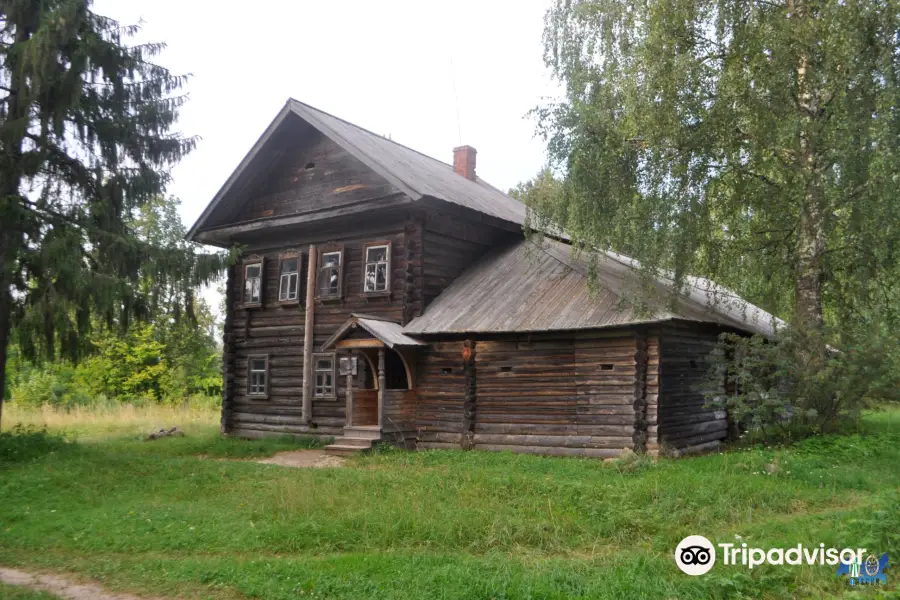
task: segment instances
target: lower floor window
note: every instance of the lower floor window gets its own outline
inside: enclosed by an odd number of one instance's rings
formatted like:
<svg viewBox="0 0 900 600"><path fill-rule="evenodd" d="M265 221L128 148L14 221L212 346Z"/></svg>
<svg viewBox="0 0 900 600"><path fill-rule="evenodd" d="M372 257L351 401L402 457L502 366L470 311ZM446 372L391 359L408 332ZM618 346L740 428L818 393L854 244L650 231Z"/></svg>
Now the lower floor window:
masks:
<svg viewBox="0 0 900 600"><path fill-rule="evenodd" d="M248 394L252 396L266 396L268 388L267 386L268 368L268 356L265 355L261 356L249 356L248 390Z"/></svg>
<svg viewBox="0 0 900 600"><path fill-rule="evenodd" d="M323 354L314 356L314 396L320 398L335 397L335 359L333 354Z"/></svg>

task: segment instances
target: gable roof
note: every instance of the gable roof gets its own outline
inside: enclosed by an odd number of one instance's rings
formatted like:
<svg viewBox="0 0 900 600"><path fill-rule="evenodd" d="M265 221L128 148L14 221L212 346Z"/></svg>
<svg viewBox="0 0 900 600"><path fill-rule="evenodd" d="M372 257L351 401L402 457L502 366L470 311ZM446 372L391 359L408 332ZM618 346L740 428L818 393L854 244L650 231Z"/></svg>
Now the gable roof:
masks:
<svg viewBox="0 0 900 600"><path fill-rule="evenodd" d="M342 339L358 327L363 329L390 348L428 345L423 342L410 337L403 332L403 327L398 323L376 316L353 313L349 319L330 337L322 345L322 350L330 350Z"/></svg>
<svg viewBox="0 0 900 600"><path fill-rule="evenodd" d="M526 212L525 205L476 177L475 182L455 173L451 165L435 159L325 112L290 98L286 104L206 208L187 234L187 239L194 239L245 172L253 168L254 160L286 120L293 117L301 118L407 195L415 202L425 198L433 198L461 206L518 225L524 224Z"/></svg>
<svg viewBox="0 0 900 600"><path fill-rule="evenodd" d="M526 239L488 255L465 272L428 306L423 315L410 322L403 331L410 334L528 332L603 328L680 319L717 324L771 337L776 325L783 323L772 315L705 279L690 278L687 293L677 296L677 308L667 307L673 289L671 283L661 279L651 283L656 292L648 296L634 261L613 253L605 253L591 266L584 257L574 257L570 246L547 238L542 244ZM629 300L629 294L637 295L649 305L639 312ZM587 273L592 267L596 276L596 286L592 294Z"/></svg>

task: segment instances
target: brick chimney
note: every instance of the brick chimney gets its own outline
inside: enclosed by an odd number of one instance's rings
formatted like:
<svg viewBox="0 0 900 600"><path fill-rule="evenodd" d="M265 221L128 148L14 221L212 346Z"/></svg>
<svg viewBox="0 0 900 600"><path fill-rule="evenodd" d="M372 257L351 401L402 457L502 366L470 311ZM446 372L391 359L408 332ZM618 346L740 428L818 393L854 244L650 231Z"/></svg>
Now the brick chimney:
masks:
<svg viewBox="0 0 900 600"><path fill-rule="evenodd" d="M471 146L466 145L454 148L454 157L453 166L456 173L472 181L476 181L476 175L475 171L476 165L476 157L477 151Z"/></svg>

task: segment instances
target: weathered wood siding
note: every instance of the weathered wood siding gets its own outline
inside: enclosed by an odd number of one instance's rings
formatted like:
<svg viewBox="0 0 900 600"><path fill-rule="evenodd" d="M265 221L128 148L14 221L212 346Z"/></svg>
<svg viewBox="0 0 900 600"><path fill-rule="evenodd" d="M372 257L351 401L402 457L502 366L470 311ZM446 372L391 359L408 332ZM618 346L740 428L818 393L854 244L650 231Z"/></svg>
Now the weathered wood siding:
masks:
<svg viewBox="0 0 900 600"><path fill-rule="evenodd" d="M384 421L382 429L389 439L401 440L407 438L415 438L415 430L416 390L385 389L384 394Z"/></svg>
<svg viewBox="0 0 900 600"><path fill-rule="evenodd" d="M252 189L247 201L238 213L236 221L245 221L258 218L289 215L343 206L391 195L399 191L393 186L331 140L315 130L310 130L306 135L292 142L286 150L283 158L277 162L260 185Z"/></svg>
<svg viewBox="0 0 900 600"><path fill-rule="evenodd" d="M635 448L635 390L644 386L636 380L643 374L637 367L639 339L631 332L581 332L566 334L517 335L502 339L478 340L473 343L475 396L471 411L466 409L467 378L463 353L465 342L443 343L422 355L419 368L423 374L417 418L420 448L463 447L547 454L606 457L619 455L623 448ZM465 434L469 427L473 433L470 445Z"/></svg>
<svg viewBox="0 0 900 600"><path fill-rule="evenodd" d="M417 366L418 388L418 399L415 414L419 448L460 448L463 423L463 409L465 398L465 378L463 364L463 341L434 341L420 352Z"/></svg>
<svg viewBox="0 0 900 600"><path fill-rule="evenodd" d="M521 236L496 229L488 225L466 221L456 216L429 210L424 219L423 246L423 270L424 274L423 289L425 307L468 268L480 258L493 246L505 243L512 238Z"/></svg>
<svg viewBox="0 0 900 600"><path fill-rule="evenodd" d="M647 359L645 391L646 409L646 429L647 433L646 450L648 454L655 455L660 454L659 435L659 402L660 380L660 347L659 336L651 335L646 338L647 351L646 349Z"/></svg>
<svg viewBox="0 0 900 600"><path fill-rule="evenodd" d="M277 301L279 256L289 250L303 254L300 298L305 297L307 243L255 251L249 248L247 256L264 256L265 287L262 308L246 308L242 305L243 273L240 263L234 269L232 275L236 292L231 300L231 315L226 318L228 330L226 334L234 365L234 385L229 388L227 429L234 434L253 436L269 433L308 433L301 419L301 410L305 308L302 304L282 305ZM421 292L413 287L417 277L421 279L421 264L418 253L421 246L421 228L411 221L407 223L369 224L363 235L309 240L314 243L341 243L344 249L343 298L339 301L316 302L314 325L314 352L355 312L381 316L399 321L407 314L415 314L421 305ZM372 297L362 295L363 244L388 239L392 245L392 290L390 296ZM323 435L340 435L346 417L345 378L336 377L337 399L312 399L312 421L318 427L308 432ZM269 396L265 400L247 396L247 357L252 354L268 354L270 363Z"/></svg>
<svg viewBox="0 0 900 600"><path fill-rule="evenodd" d="M658 444L677 455L712 449L727 437L727 418L726 412L705 408L704 383L709 365L710 354L715 350L719 331L714 327L686 322L673 322L662 327L660 333L661 348L660 357L660 387L658 413Z"/></svg>

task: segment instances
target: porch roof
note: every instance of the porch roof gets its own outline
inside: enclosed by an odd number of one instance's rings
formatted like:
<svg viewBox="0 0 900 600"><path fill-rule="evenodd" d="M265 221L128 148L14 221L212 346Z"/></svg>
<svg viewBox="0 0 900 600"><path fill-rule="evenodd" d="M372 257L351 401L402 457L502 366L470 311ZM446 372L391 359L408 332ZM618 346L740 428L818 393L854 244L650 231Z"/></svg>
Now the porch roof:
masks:
<svg viewBox="0 0 900 600"><path fill-rule="evenodd" d="M381 317L354 313L322 346L323 351L335 348L348 335L358 328L362 328L374 338L389 348L423 346L427 343L409 336L403 332L403 326L396 322ZM358 340L362 342L367 340Z"/></svg>

